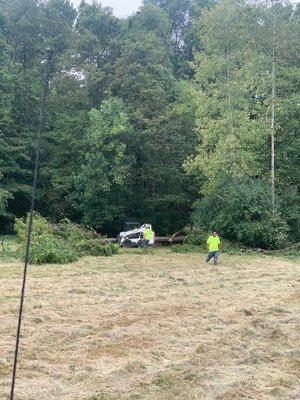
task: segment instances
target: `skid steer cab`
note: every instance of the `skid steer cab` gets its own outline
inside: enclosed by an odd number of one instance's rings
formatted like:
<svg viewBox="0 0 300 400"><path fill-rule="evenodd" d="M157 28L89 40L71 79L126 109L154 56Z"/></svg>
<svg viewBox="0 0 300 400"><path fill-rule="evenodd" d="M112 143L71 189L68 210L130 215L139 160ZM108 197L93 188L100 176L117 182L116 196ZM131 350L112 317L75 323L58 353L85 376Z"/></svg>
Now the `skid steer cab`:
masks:
<svg viewBox="0 0 300 400"><path fill-rule="evenodd" d="M125 230L119 234L118 239L121 246L126 248L143 247L144 245L144 230L146 229L147 225L147 224L142 225L138 223L126 222L125 225ZM149 246L153 246L155 242L155 234L152 230L152 238L151 238L149 242ZM152 227L151 225L151 231Z"/></svg>

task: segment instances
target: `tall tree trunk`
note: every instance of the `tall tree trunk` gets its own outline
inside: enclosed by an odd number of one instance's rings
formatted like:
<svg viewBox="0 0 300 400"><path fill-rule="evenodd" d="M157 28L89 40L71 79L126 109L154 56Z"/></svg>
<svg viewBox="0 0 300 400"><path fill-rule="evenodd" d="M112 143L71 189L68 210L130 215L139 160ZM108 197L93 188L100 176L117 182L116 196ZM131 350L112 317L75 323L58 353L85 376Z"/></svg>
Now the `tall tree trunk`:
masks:
<svg viewBox="0 0 300 400"><path fill-rule="evenodd" d="M236 159L235 138L233 123L232 105L231 84L230 80L231 78L230 64L229 62L230 58L229 47L229 42L228 37L229 33L227 31L226 54L226 71L227 93L228 108L229 116L229 129L231 137L232 142L231 147L232 147L232 151L231 155L232 157L233 171L233 177L235 182L236 182L237 176Z"/></svg>
<svg viewBox="0 0 300 400"><path fill-rule="evenodd" d="M275 21L274 19L273 35L273 39L272 60L272 75L271 80L272 84L271 107L271 191L272 207L273 213L275 209L275 100L276 96L275 87Z"/></svg>

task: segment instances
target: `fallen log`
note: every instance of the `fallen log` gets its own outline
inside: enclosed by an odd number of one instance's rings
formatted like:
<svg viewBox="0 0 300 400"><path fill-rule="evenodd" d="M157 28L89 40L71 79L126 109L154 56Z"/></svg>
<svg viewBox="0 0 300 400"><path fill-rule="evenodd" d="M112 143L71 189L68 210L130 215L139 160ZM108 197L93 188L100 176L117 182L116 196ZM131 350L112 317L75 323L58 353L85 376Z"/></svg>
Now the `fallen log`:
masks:
<svg viewBox="0 0 300 400"><path fill-rule="evenodd" d="M181 244L184 242L185 236L170 237L168 236L159 236L155 238L155 244L168 246L172 244ZM101 243L105 244L112 243L118 243L117 239L115 238L105 238L101 240Z"/></svg>
<svg viewBox="0 0 300 400"><path fill-rule="evenodd" d="M114 243L117 243L117 239L115 238L105 238L100 241L104 244Z"/></svg>
<svg viewBox="0 0 300 400"><path fill-rule="evenodd" d="M182 243L184 242L185 236L180 236L176 237L156 237L155 240L155 244L160 245L183 244ZM101 243L106 244L112 243L116 243L118 242L116 238L103 238L102 240L101 238Z"/></svg>
<svg viewBox="0 0 300 400"><path fill-rule="evenodd" d="M155 243L158 244L170 244L170 237L156 237L155 239Z"/></svg>
<svg viewBox="0 0 300 400"><path fill-rule="evenodd" d="M184 241L186 237L184 236L179 236L177 237L173 237L170 239L170 243L173 244L182 244Z"/></svg>
<svg viewBox="0 0 300 400"><path fill-rule="evenodd" d="M185 238L184 236L179 236L181 237L156 237L155 242L157 244L167 245L174 244L181 244L183 243Z"/></svg>
<svg viewBox="0 0 300 400"><path fill-rule="evenodd" d="M182 229L180 231L176 232L172 235L172 238L185 236L181 234L184 234L184 228Z"/></svg>

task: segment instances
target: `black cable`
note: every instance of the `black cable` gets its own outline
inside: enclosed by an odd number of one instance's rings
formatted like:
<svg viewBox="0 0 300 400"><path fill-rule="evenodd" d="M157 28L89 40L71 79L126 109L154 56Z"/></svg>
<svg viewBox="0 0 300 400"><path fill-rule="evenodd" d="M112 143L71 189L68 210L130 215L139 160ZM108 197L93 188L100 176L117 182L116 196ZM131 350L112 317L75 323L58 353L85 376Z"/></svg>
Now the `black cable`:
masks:
<svg viewBox="0 0 300 400"><path fill-rule="evenodd" d="M51 49L47 48L45 51L43 83L43 89L40 108L39 122L36 137L35 162L33 182L32 188L31 205L29 214L29 218L27 238L25 258L20 303L18 322L16 337L16 341L12 377L11 391L10 400L14 400L14 397L16 378L20 338L22 320L24 303L26 283L27 273L29 261L29 254L31 241L35 203L40 157L40 148L41 136L43 131L44 125L46 102L48 91L49 64L50 60Z"/></svg>

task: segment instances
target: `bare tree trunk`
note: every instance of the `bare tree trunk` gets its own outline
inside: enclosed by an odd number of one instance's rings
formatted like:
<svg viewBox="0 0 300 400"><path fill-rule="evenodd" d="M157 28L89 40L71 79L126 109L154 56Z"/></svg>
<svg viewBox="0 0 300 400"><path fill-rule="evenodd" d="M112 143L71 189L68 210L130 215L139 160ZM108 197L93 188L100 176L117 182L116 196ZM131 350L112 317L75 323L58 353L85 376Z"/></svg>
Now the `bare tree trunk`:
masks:
<svg viewBox="0 0 300 400"><path fill-rule="evenodd" d="M230 133L232 141L231 147L232 149L231 157L232 156L233 172L233 176L235 183L236 181L236 170L237 172L236 163L236 156L235 141L235 137L233 125L232 103L231 88L230 84L231 74L229 63L229 50L228 31L227 33L226 54L226 71L227 93L227 99L228 103L229 119Z"/></svg>
<svg viewBox="0 0 300 400"><path fill-rule="evenodd" d="M271 191L272 209L274 213L275 207L275 100L276 96L275 87L275 43L273 43L272 58L272 86L271 109ZM275 36L275 22L274 20L274 23L273 40Z"/></svg>

